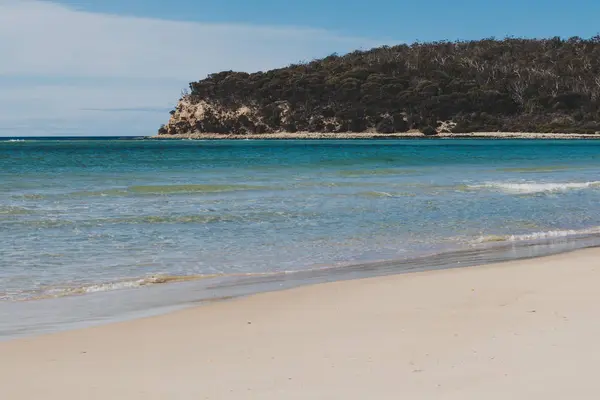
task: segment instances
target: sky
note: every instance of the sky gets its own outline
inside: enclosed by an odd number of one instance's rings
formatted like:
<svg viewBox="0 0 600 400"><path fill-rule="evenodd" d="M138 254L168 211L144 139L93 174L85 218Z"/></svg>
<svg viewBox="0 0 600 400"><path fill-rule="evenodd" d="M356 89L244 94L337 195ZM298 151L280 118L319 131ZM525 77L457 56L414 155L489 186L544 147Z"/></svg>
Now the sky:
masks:
<svg viewBox="0 0 600 400"><path fill-rule="evenodd" d="M600 2L593 0L509 0L499 1L453 0L404 1L400 0L177 0L69 0L55 1L33 0L0 0L0 136L93 135L151 135L167 120L183 89L191 82L204 78L207 74L224 70L258 71L325 56L334 52L340 53L387 44L513 36L528 37L574 36L589 37L598 34L597 21L600 16Z"/></svg>

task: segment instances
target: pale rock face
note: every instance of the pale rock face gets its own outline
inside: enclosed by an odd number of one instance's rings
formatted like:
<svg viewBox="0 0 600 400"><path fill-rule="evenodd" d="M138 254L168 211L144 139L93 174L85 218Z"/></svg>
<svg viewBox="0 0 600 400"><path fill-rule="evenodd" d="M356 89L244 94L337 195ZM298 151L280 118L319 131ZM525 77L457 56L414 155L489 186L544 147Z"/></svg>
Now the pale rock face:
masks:
<svg viewBox="0 0 600 400"><path fill-rule="evenodd" d="M451 133L454 128L455 128L457 124L455 122L451 121L438 121L439 125L437 129L439 133Z"/></svg>
<svg viewBox="0 0 600 400"><path fill-rule="evenodd" d="M278 114L277 122L265 120L265 113L255 104L243 104L235 106L224 105L216 101L205 99L195 99L187 94L180 99L167 124L159 128L159 135L195 135L202 134L235 135L270 134L286 132L286 127L295 126L291 124L293 112L288 101L281 101L274 103L275 109L269 112ZM335 117L325 117L318 112L310 116L309 125L317 120L319 126L325 128L323 132L345 133L340 131L343 123ZM440 121L440 132L450 132L455 123L448 121ZM375 121L367 121L366 133L373 133L377 132ZM382 118L391 118L390 114L383 114Z"/></svg>
<svg viewBox="0 0 600 400"><path fill-rule="evenodd" d="M254 133L253 127L258 126L262 126L265 132L272 132L277 131L275 127L270 127L265 124L256 106L252 105L243 105L236 109L225 107L215 102L211 102L206 100L194 101L188 96L184 96L179 101L168 123L159 130L159 134L167 135L215 132L220 133ZM290 107L285 101L278 105L283 123L285 123L290 111Z"/></svg>

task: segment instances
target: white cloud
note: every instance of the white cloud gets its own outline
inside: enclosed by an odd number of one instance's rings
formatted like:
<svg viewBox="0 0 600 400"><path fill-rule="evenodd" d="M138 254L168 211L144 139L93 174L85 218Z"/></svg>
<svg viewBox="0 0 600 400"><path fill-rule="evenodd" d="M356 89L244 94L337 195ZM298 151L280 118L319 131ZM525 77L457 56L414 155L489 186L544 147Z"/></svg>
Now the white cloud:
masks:
<svg viewBox="0 0 600 400"><path fill-rule="evenodd" d="M186 79L199 78L208 73L228 69L255 70L274 67L302 59L320 56L335 51L341 52L360 47L368 47L378 44L372 41L346 37L320 29L286 28L167 21L157 19L126 17L77 11L61 5L37 1L22 0L0 3L0 50L3 60L0 64L0 74L56 74L74 76L107 76Z"/></svg>
<svg viewBox="0 0 600 400"><path fill-rule="evenodd" d="M355 49L372 47L381 43L365 39L349 37L320 29L183 22L131 17L85 12L55 3L32 0L0 0L0 103L4 112L0 122L5 128L12 123L16 125L22 118L37 119L41 122L50 117L64 121L68 125L82 123L81 132L85 133L86 126L96 118L104 123L111 119L123 124L123 115L116 116L112 113L93 113L82 109L149 108L161 108L170 106L176 101L180 91L189 81L201 79L209 73L228 69L250 71L273 68L302 60L308 60L335 52L341 53ZM64 83L36 83L35 79L28 81L22 77L48 77L79 78L76 84ZM19 84L2 88L11 76L19 76ZM155 121L148 121L148 132L132 132L138 134L156 131ZM140 123L137 128L145 130L144 124ZM134 118L145 117L138 112Z"/></svg>

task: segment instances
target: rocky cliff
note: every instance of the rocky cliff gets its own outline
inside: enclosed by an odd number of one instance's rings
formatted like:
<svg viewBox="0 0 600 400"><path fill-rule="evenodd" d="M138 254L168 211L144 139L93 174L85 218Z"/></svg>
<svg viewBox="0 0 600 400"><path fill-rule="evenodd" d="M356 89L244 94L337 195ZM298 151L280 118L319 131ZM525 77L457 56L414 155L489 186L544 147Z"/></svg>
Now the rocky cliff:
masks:
<svg viewBox="0 0 600 400"><path fill-rule="evenodd" d="M179 101L176 107L171 113L171 117L168 123L159 129L159 134L173 135L178 134L201 133L235 133L239 134L268 133L283 131L283 125L287 125L286 117L289 113L289 105L285 102L278 103L278 112L281 116L280 126L271 126L265 120L258 105L254 104L230 106L225 106L216 101L208 99L196 99L190 95L184 95Z"/></svg>

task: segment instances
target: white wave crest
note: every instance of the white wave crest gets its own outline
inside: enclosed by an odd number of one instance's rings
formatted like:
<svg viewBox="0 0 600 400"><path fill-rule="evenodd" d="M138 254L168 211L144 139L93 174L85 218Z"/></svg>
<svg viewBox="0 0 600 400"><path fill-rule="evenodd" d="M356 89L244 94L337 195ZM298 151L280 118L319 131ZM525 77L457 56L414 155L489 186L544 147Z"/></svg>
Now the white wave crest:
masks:
<svg viewBox="0 0 600 400"><path fill-rule="evenodd" d="M78 286L67 286L47 287L40 290L36 290L34 294L30 293L20 293L20 295L11 297L22 299L39 299L54 298L103 292L113 291L127 289L132 289L155 285L173 283L178 283L220 277L264 276L265 275L278 274L279 272L271 273L245 273L223 274L174 275L166 275L160 274L149 276L142 278ZM4 299L3 295L0 291L0 300Z"/></svg>
<svg viewBox="0 0 600 400"><path fill-rule="evenodd" d="M42 294L33 298L51 298L94 293L119 290L130 289L159 284L190 281L210 278L218 275L188 275L180 276L160 275L160 274L137 279L119 281L71 287L62 287L48 288L43 290Z"/></svg>
<svg viewBox="0 0 600 400"><path fill-rule="evenodd" d="M135 288L147 285L148 283L143 279L139 279L141 280L108 283L92 285L84 287L73 289L71 291L67 291L67 294L73 294L94 293L108 291L125 289L130 288Z"/></svg>
<svg viewBox="0 0 600 400"><path fill-rule="evenodd" d="M536 232L516 235L494 235L482 236L472 242L474 243L506 242L532 241L566 237L600 234L600 226L577 230L557 230Z"/></svg>
<svg viewBox="0 0 600 400"><path fill-rule="evenodd" d="M468 188L475 189L486 189L499 190L507 193L516 194L525 194L540 193L559 192L571 190L577 190L600 187L600 181L592 181L588 182L575 182L555 183L551 182L545 183L525 182L521 183L501 182L490 182L479 185L472 185Z"/></svg>
<svg viewBox="0 0 600 400"><path fill-rule="evenodd" d="M25 140L23 139L11 139L7 140L7 142L25 142Z"/></svg>

